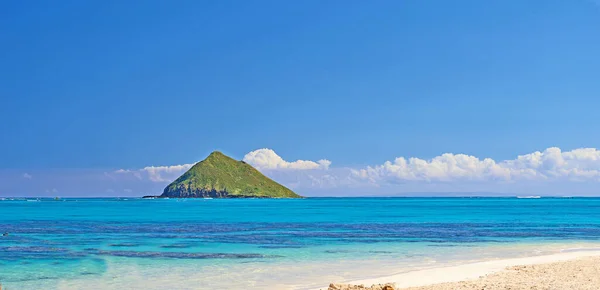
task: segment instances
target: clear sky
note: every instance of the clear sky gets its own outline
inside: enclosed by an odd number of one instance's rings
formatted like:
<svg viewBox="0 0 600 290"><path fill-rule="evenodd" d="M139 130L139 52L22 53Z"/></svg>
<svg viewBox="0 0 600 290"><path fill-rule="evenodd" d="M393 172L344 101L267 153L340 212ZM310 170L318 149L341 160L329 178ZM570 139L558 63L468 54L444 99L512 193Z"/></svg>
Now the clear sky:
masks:
<svg viewBox="0 0 600 290"><path fill-rule="evenodd" d="M135 195L159 192L172 177L217 148L237 159L245 158L273 178L307 195L360 195L411 192L510 192L538 194L600 194L600 134L600 81L600 2L594 0L412 1L141 1L3 1L0 11L0 195ZM158 178L143 168L162 165L154 173L169 173ZM296 160L314 161L315 166L294 166ZM519 155L530 156L528 164L513 162ZM148 173L127 177L122 171Z"/></svg>

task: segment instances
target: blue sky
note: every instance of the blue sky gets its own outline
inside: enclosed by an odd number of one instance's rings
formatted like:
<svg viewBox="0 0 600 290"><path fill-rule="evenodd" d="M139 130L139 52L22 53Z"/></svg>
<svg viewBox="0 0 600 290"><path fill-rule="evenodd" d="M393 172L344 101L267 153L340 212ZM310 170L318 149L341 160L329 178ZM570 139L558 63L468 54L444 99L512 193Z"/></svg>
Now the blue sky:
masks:
<svg viewBox="0 0 600 290"><path fill-rule="evenodd" d="M0 10L0 110L0 195L132 195L159 192L171 176L153 182L148 176L130 179L112 176L118 169L138 171L146 167L192 164L217 148L239 160L261 147L271 149L286 162L329 160L327 168L298 169L266 168L262 171L307 195L345 194L352 195L431 191L464 191L595 194L598 184L596 151L578 151L568 156L564 170L586 171L586 177L550 173L548 165L533 168L547 179L526 182L516 177L481 176L434 178L420 171L417 180L398 175L398 171L375 170L370 177L360 172L400 157L427 160L449 153L492 159L497 163L558 146L563 152L600 146L599 126L600 6L597 1L176 1L117 1L5 2ZM339 180L333 186L322 188L307 176Z"/></svg>

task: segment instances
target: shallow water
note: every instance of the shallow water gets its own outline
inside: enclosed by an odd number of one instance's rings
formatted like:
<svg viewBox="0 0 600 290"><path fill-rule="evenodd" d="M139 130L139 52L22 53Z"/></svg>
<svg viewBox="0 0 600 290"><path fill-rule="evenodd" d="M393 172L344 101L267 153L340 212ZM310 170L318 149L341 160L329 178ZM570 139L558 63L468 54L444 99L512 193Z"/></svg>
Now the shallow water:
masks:
<svg viewBox="0 0 600 290"><path fill-rule="evenodd" d="M552 198L530 199L504 198L314 198L293 200L289 199L192 199L146 200L130 199L66 199L58 201L46 199L36 202L21 200L0 200L0 232L8 232L8 236L0 237L0 282L9 289L197 289L201 287L224 287L254 289L289 289L319 286L329 282L393 274L400 271L478 260L550 253L567 248L596 247L600 238L600 198Z"/></svg>

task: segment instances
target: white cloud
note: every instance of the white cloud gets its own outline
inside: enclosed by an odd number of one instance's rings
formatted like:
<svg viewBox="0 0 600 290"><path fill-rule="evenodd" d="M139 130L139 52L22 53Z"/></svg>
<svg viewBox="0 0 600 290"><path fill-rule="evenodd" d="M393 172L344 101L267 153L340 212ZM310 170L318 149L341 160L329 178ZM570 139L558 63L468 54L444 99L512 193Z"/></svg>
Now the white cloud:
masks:
<svg viewBox="0 0 600 290"><path fill-rule="evenodd" d="M147 173L150 180L156 182L167 182L171 181L179 176L192 167L195 164L182 164L184 165L162 166L152 166L146 167L140 170Z"/></svg>
<svg viewBox="0 0 600 290"><path fill-rule="evenodd" d="M28 179L32 179L32 175L28 174L29 173L24 173L23 176L23 178Z"/></svg>
<svg viewBox="0 0 600 290"><path fill-rule="evenodd" d="M135 177L140 180L147 179L154 182L168 182L172 181L189 169L195 164L182 164L184 165L160 166L148 166L138 170L120 169L113 172L116 174L120 174L131 175Z"/></svg>
<svg viewBox="0 0 600 290"><path fill-rule="evenodd" d="M314 162L316 161L299 160L291 162L286 161L270 149L264 148L265 149L260 149L250 152L244 156L243 160L259 170L305 170L324 169L328 169L331 164L331 161L324 159Z"/></svg>
<svg viewBox="0 0 600 290"><path fill-rule="evenodd" d="M133 191L130 189L124 189L123 191L127 193L131 193Z"/></svg>
<svg viewBox="0 0 600 290"><path fill-rule="evenodd" d="M416 158L409 158L399 157L393 161L388 161L380 165L352 171L354 176L371 182L390 181L419 181L432 182L439 181L443 182L462 181L501 181L542 180L600 181L600 150L593 148L583 148L570 151L562 152L560 148L553 147L545 150L519 156L515 159L497 162L491 158L480 159L474 156L448 153L427 160Z"/></svg>
<svg viewBox="0 0 600 290"><path fill-rule="evenodd" d="M119 174L130 174L137 178L138 179L142 180L142 176L140 170L132 170L126 169L128 170L123 169L119 169L119 170L114 171L114 173Z"/></svg>

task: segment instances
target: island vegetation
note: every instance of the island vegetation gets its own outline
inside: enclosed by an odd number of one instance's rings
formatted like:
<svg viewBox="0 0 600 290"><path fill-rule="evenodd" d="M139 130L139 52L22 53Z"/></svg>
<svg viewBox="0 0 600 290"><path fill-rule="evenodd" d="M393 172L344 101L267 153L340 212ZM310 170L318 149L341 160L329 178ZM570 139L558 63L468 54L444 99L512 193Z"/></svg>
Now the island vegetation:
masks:
<svg viewBox="0 0 600 290"><path fill-rule="evenodd" d="M267 177L250 165L243 161L238 161L220 152L216 151L210 154L206 159L196 164L186 172L166 187L160 196L145 196L145 198L302 198L291 190Z"/></svg>

